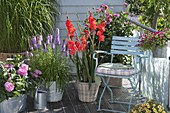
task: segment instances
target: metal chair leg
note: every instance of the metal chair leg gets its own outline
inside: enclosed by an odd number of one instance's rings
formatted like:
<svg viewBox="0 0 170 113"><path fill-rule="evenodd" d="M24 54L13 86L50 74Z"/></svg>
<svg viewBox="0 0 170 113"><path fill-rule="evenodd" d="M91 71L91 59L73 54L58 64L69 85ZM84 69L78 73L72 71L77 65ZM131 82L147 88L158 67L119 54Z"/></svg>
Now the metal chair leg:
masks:
<svg viewBox="0 0 170 113"><path fill-rule="evenodd" d="M105 80L103 79L104 86L105 85L107 87L110 92L110 97L111 95L110 100L111 98L110 102L113 103L113 94L112 90L108 84L109 84L110 78L110 76L105 83Z"/></svg>
<svg viewBox="0 0 170 113"><path fill-rule="evenodd" d="M110 87L108 85L110 78L111 77L108 78L106 82L105 83L104 77L101 77L102 80L104 84L104 87L100 97L99 100L98 110L96 111L101 111L101 104L102 98L106 89L106 88ZM111 96L111 97L113 101L113 93Z"/></svg>
<svg viewBox="0 0 170 113"><path fill-rule="evenodd" d="M130 81L131 86L133 90L133 93L129 102L129 106L128 106L128 112L130 112L130 109L132 104L133 97L135 97L135 95L137 93L137 89L136 89L139 82L139 81L136 82L136 84L133 84L132 80L131 79L128 79ZM134 86L135 85L135 86Z"/></svg>

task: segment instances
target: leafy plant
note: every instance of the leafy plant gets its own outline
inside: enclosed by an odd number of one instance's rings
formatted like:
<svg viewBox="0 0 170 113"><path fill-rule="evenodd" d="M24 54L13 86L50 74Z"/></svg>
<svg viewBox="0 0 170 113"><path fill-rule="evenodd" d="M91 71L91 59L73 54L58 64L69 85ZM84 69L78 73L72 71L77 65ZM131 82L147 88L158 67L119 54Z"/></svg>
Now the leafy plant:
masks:
<svg viewBox="0 0 170 113"><path fill-rule="evenodd" d="M31 69L31 67L25 63L23 57L19 55L16 57L3 62L0 62L0 91L1 93L0 98L0 102L6 99L13 98L11 97L16 97L22 94L26 94L29 91L35 90L35 88L40 77L38 76L42 74L42 72L36 68L35 70Z"/></svg>
<svg viewBox="0 0 170 113"><path fill-rule="evenodd" d="M140 22L145 25L149 26L155 29L161 30L161 31L165 29L163 28L169 28L170 26L170 24L168 20L170 19L170 1L166 0L126 0L126 1L129 5L129 12L133 15L138 15Z"/></svg>
<svg viewBox="0 0 170 113"><path fill-rule="evenodd" d="M48 35L46 38L46 42L43 42L42 37L43 36L34 36L32 39L30 49L32 50L28 53L30 57L30 64L34 70L35 68L41 69L43 73L42 74L43 81L41 81L41 83L45 83L46 86L50 86L51 85L50 83L54 81L56 81L57 85L58 88L62 90L68 85L70 79L68 63L68 58L69 57L65 56L65 40L63 43L62 49L60 49L60 43L59 41L58 34L57 39L53 39L52 35Z"/></svg>
<svg viewBox="0 0 170 113"><path fill-rule="evenodd" d="M27 50L28 49L28 45L29 37L33 35L40 34L46 35L50 32L53 32L53 28L57 27L55 25L56 21L55 20L57 15L59 15L58 10L59 6L57 2L54 0L0 0L0 48L0 52L22 52ZM15 43L15 44L12 43L16 42Z"/></svg>

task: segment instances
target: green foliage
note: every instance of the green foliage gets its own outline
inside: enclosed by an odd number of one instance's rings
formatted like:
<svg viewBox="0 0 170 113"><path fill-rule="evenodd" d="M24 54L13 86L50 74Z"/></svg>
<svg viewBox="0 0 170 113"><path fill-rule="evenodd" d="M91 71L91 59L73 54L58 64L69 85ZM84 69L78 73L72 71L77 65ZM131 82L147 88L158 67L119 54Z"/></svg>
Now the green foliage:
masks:
<svg viewBox="0 0 170 113"><path fill-rule="evenodd" d="M163 105L155 100L149 100L141 104L136 105L133 109L131 109L129 113L167 113Z"/></svg>
<svg viewBox="0 0 170 113"><path fill-rule="evenodd" d="M52 32L54 27L56 27L55 25L56 21L55 21L58 10L59 6L55 6L55 0L0 0L0 52L22 52L27 50L28 48L28 41L30 36L37 34L41 34L46 35L50 32Z"/></svg>
<svg viewBox="0 0 170 113"><path fill-rule="evenodd" d="M139 15L140 20L142 24L149 26L155 29L162 30L165 28L170 28L170 24L168 20L170 19L170 1L168 0L126 0L126 2L130 4L129 8L129 12L132 14Z"/></svg>
<svg viewBox="0 0 170 113"><path fill-rule="evenodd" d="M26 94L26 93L31 91L35 91L36 85L37 87L38 80L40 80L41 73L42 72L38 70L39 73L36 73L37 69L37 67L35 70L31 69L31 67L25 63L23 57L19 55L15 57L3 62L0 62L0 93L1 91L0 98L0 102L6 99L8 99L14 97L20 96L22 94ZM9 86L5 86L5 84L12 84ZM13 89L12 87L13 85Z"/></svg>

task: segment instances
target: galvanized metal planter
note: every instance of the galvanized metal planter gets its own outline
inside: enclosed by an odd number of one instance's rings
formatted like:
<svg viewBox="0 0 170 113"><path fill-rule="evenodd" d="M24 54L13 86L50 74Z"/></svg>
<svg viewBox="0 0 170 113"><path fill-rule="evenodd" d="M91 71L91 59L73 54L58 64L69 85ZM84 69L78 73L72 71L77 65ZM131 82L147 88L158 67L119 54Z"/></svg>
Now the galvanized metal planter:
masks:
<svg viewBox="0 0 170 113"><path fill-rule="evenodd" d="M96 83L92 83L90 89L89 87L89 83L83 82L77 82L78 94L79 100L83 102L92 102L96 100L97 99L97 95L99 90L99 85Z"/></svg>
<svg viewBox="0 0 170 113"><path fill-rule="evenodd" d="M26 106L27 95L25 94L23 95L22 95L18 97L14 97L8 100L4 100L4 101L0 103L0 113L16 113L21 112L25 110Z"/></svg>
<svg viewBox="0 0 170 113"><path fill-rule="evenodd" d="M63 91L59 90L59 88L57 86L56 82L51 82L51 84L49 88L48 87L47 96L47 101L50 102L57 102L62 100L63 95Z"/></svg>
<svg viewBox="0 0 170 113"><path fill-rule="evenodd" d="M170 41L169 41L166 43L168 44L163 47L162 48L158 47L154 50L152 51L153 57L154 58L165 58L169 57L170 53Z"/></svg>

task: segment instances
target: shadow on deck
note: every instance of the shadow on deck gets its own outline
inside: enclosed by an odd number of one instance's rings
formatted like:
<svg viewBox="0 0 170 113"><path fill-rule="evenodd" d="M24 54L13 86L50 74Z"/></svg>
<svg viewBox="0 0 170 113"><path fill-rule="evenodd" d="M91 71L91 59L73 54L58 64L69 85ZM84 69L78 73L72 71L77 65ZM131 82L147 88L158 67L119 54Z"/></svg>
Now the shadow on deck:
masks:
<svg viewBox="0 0 170 113"><path fill-rule="evenodd" d="M101 94L102 90L103 87L100 87L97 100L95 102L87 103L79 101L78 96L76 84L76 82L77 81L74 80L70 81L69 87L65 90L62 101L58 102L52 102L47 104L47 109L43 110L39 110L34 109L34 103L33 98L29 96L28 98L26 111L22 113L108 113L110 112L101 111L97 111L99 96ZM122 110L127 112L127 108L128 106L124 104L111 104L107 101L110 100L110 96L109 93L111 92L106 91L106 92L104 95L103 102L102 100L101 108L115 108L122 111ZM113 94L116 99L128 99L128 94L129 96L128 90L125 90L125 88L117 89L113 88ZM127 81L122 82L123 86L127 86L128 85Z"/></svg>

